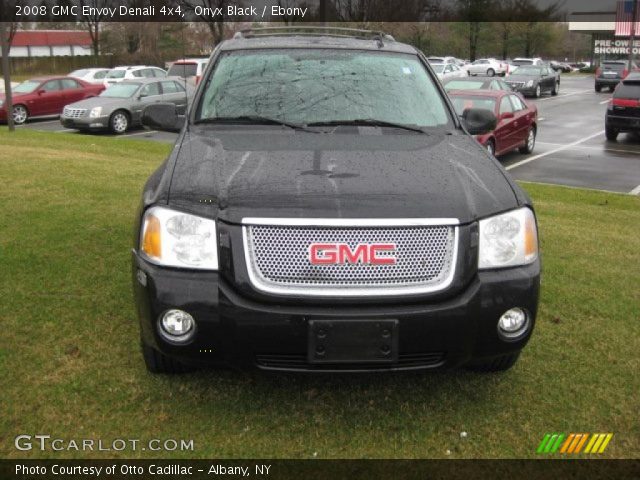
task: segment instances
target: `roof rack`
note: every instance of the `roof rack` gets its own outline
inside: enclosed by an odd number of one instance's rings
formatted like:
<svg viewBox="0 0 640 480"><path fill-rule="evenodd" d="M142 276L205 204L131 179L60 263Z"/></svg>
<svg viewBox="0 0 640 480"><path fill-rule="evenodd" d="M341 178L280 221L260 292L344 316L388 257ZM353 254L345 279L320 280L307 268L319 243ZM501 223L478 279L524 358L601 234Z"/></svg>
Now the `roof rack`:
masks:
<svg viewBox="0 0 640 480"><path fill-rule="evenodd" d="M264 27L244 29L235 33L234 39L277 36L290 36L294 35L305 36L320 36L350 38L376 40L382 46L384 40L393 42L395 40L393 36L380 31L337 27L315 26L284 26L280 27Z"/></svg>

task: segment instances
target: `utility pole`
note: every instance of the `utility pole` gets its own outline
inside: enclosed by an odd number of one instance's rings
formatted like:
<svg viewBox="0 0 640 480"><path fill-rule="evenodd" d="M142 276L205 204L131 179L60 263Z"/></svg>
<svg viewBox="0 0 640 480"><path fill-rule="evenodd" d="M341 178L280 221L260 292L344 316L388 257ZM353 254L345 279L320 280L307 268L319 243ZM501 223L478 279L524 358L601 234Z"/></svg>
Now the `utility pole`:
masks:
<svg viewBox="0 0 640 480"><path fill-rule="evenodd" d="M633 9L631 26L630 30L629 49L629 58L628 56L629 64L629 71L632 71L635 57L634 50L634 46L636 31L636 24L638 21L638 3L640 3L640 0L633 0Z"/></svg>
<svg viewBox="0 0 640 480"><path fill-rule="evenodd" d="M4 106L7 113L7 122L9 131L14 131L13 109L10 73L9 56L8 31L6 22L0 22L0 44L2 51L2 69L5 86L5 104Z"/></svg>

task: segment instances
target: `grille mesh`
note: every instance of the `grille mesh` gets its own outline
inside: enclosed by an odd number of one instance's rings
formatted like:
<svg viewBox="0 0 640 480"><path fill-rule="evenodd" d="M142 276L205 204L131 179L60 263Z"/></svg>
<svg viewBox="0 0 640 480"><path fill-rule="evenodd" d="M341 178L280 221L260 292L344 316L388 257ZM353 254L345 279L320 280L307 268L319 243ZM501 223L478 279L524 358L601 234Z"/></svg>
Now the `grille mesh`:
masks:
<svg viewBox="0 0 640 480"><path fill-rule="evenodd" d="M68 118L78 118L82 117L86 113L87 109L65 107L63 113L64 116Z"/></svg>
<svg viewBox="0 0 640 480"><path fill-rule="evenodd" d="M310 288L310 295L315 290L329 287L348 288L405 287L431 287L439 285L446 281L453 266L453 255L455 239L455 228L448 226L388 227L379 228L375 227L311 227L254 225L245 227L249 266L258 282L264 286L284 289L294 287ZM312 265L309 260L309 246L314 243L336 243L347 244L353 250L360 244L381 243L391 243L396 245L396 252L380 252L378 256L395 255L396 264L376 265L353 263L325 265Z"/></svg>

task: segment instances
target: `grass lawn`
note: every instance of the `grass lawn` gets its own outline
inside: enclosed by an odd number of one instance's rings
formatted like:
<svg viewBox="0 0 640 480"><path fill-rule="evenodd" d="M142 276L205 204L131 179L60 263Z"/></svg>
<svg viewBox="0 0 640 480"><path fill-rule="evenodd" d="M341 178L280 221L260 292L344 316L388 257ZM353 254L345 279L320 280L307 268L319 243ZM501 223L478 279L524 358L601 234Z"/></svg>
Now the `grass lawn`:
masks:
<svg viewBox="0 0 640 480"><path fill-rule="evenodd" d="M100 438L108 443L117 438L194 439L194 452L174 452L175 457L295 458L536 457L535 450L545 432L611 432L615 434L603 457L640 457L640 240L640 198L567 188L523 184L537 203L544 265L541 308L535 335L516 366L508 373L483 375L461 371L424 374L347 377L276 376L252 373L206 371L182 376L152 376L145 372L138 346L138 332L130 286L130 245L134 212L144 180L160 163L172 147L151 142L20 130L12 135L0 128L0 326L0 457L79 457L78 452L19 452L12 446L16 434L47 434L65 439ZM167 456L163 453L125 451L86 454L97 458Z"/></svg>

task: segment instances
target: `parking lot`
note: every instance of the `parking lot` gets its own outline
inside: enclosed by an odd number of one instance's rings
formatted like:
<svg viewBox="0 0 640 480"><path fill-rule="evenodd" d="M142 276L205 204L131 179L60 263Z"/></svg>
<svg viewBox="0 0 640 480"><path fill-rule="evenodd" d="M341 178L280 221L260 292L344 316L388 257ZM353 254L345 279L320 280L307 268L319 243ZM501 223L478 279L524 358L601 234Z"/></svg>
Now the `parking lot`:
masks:
<svg viewBox="0 0 640 480"><path fill-rule="evenodd" d="M555 97L546 95L536 100L528 99L537 105L540 122L536 147L532 155L522 155L516 151L501 157L501 161L517 180L595 189L623 193L640 194L640 141L637 136L622 134L615 143L607 141L604 134L604 115L611 93L595 93L593 86L593 77L576 77L562 76L561 93ZM87 135L62 127L58 119L33 120L20 128L59 132L60 134ZM175 140L177 134L137 129L114 139L135 138L170 143Z"/></svg>

